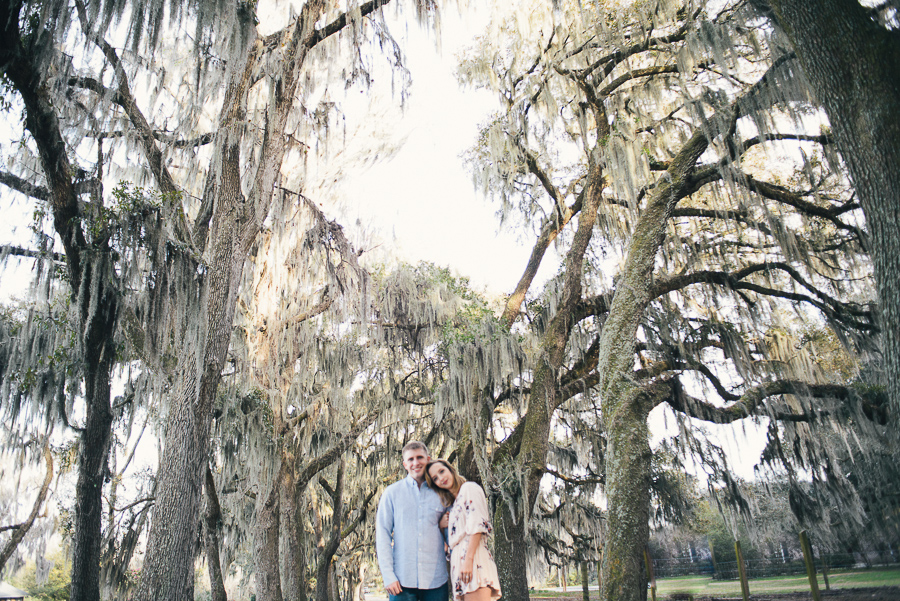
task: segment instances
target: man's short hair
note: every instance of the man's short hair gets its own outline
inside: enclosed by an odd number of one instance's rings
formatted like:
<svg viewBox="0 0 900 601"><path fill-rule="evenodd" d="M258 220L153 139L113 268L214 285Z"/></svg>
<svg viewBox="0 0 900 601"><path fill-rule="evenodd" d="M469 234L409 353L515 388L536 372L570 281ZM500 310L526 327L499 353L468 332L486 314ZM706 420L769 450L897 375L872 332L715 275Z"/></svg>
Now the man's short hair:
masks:
<svg viewBox="0 0 900 601"><path fill-rule="evenodd" d="M401 450L401 455L405 455L406 452L410 450L416 450L420 449L424 451L425 455L427 456L429 455L427 447L424 442L419 441L416 440L408 442Z"/></svg>

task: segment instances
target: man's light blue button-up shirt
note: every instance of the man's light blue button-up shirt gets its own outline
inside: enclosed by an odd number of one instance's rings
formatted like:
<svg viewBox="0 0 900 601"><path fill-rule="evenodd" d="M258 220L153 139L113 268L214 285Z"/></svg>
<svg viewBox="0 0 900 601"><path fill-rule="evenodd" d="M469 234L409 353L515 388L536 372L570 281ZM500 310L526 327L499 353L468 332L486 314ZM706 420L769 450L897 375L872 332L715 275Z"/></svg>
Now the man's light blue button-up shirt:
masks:
<svg viewBox="0 0 900 601"><path fill-rule="evenodd" d="M376 548L379 565L385 587L398 580L404 588L432 589L440 587L448 580L447 565L444 549L444 540L439 524L440 518L446 510L437 493L424 482L420 487L410 475L403 480L395 483L386 488L379 502L376 520Z"/></svg>

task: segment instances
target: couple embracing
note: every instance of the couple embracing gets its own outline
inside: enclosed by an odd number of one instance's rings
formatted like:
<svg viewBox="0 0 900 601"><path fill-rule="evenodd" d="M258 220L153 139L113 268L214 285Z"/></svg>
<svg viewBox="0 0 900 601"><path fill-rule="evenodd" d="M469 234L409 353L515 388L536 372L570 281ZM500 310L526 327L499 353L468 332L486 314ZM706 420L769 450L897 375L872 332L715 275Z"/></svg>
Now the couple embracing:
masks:
<svg viewBox="0 0 900 601"><path fill-rule="evenodd" d="M391 601L447 601L451 588L455 601L493 601L501 596L497 568L486 545L486 538L491 532L487 502L482 488L474 482L466 482L446 460L431 460L425 443L413 440L402 449L403 465L408 475L405 479L388 487L380 499L376 521L376 550L383 581ZM451 549L449 583L445 544Z"/></svg>

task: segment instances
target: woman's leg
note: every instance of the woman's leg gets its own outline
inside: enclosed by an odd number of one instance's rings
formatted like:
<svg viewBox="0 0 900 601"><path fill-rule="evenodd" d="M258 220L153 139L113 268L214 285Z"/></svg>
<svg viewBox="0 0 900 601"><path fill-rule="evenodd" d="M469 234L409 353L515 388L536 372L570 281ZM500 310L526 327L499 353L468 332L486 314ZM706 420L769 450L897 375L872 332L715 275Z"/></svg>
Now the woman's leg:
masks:
<svg viewBox="0 0 900 601"><path fill-rule="evenodd" d="M491 597L491 589L488 587L482 587L472 592L467 593L463 596L465 601L490 601Z"/></svg>

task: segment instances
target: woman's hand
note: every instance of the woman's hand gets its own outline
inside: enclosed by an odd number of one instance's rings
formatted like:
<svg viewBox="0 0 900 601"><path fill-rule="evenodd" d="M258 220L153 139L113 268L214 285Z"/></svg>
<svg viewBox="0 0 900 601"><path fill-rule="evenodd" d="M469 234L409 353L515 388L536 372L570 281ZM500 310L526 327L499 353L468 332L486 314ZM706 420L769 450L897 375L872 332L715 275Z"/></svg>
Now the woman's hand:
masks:
<svg viewBox="0 0 900 601"><path fill-rule="evenodd" d="M476 551L481 543L482 533L479 532L472 535L470 539L468 547L460 569L460 579L463 583L467 584L472 581L474 558Z"/></svg>
<svg viewBox="0 0 900 601"><path fill-rule="evenodd" d="M439 521L439 527L443 529L447 528L449 525L449 512L444 512L441 517Z"/></svg>
<svg viewBox="0 0 900 601"><path fill-rule="evenodd" d="M460 569L460 579L465 585L472 581L473 571L474 554L467 554Z"/></svg>

